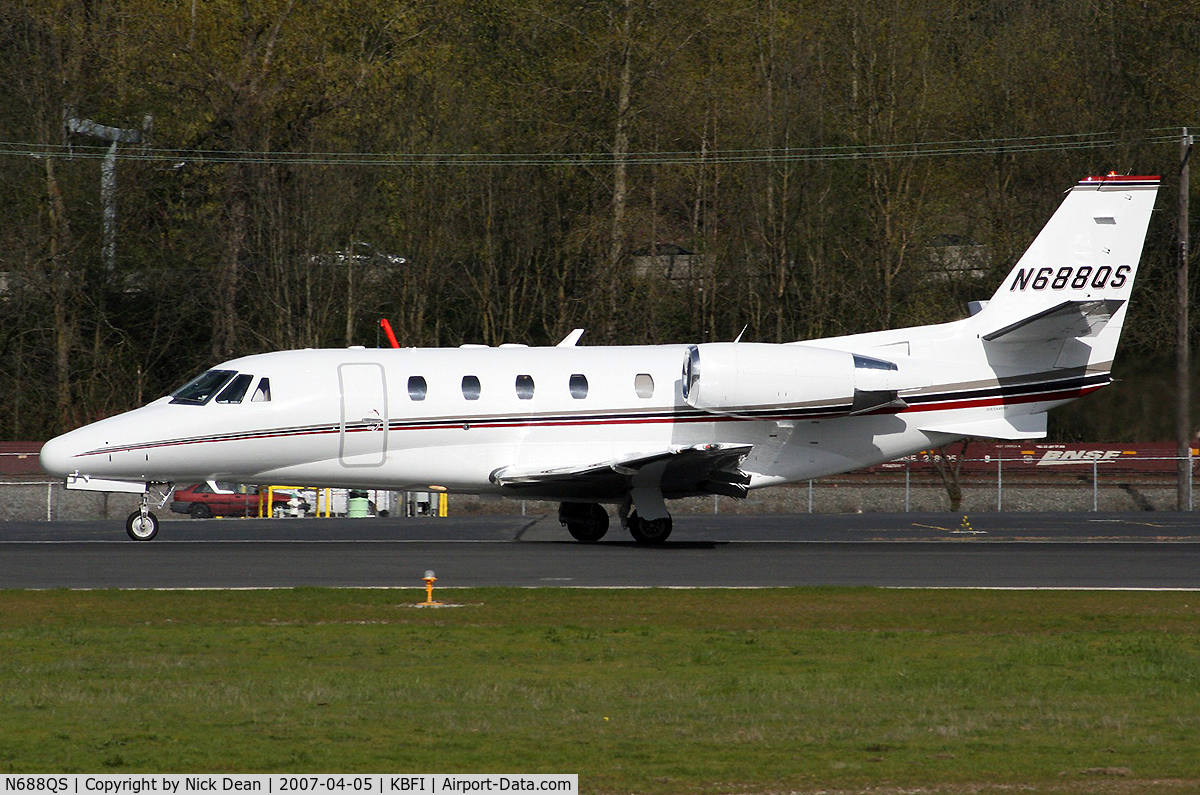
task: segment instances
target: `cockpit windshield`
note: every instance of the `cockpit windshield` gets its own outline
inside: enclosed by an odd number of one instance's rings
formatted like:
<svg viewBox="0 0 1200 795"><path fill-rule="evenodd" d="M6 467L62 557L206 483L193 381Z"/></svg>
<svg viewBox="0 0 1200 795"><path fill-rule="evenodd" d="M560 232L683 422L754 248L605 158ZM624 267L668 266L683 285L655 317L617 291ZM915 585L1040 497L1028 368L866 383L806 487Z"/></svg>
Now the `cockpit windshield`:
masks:
<svg viewBox="0 0 1200 795"><path fill-rule="evenodd" d="M210 370L197 377L171 394L173 404L204 405L235 375L235 371L225 370Z"/></svg>
<svg viewBox="0 0 1200 795"><path fill-rule="evenodd" d="M204 405L215 399L215 404L238 404L242 403L255 379L255 375L228 370L210 370L197 377L169 395L173 404ZM267 402L271 400L270 384L268 377L261 377L250 399L253 402Z"/></svg>

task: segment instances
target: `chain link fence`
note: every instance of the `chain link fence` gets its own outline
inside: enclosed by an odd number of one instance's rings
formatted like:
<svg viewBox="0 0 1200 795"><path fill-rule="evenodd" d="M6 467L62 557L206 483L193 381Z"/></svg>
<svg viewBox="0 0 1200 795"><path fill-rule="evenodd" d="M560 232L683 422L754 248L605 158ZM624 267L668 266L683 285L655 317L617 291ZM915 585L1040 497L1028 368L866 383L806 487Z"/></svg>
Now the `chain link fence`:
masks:
<svg viewBox="0 0 1200 795"><path fill-rule="evenodd" d="M987 511L1137 511L1176 510L1179 457L1140 457L1135 462L1102 458L1045 465L1022 458L964 459L959 466L927 459L893 462L873 469L795 484L752 491L745 500L722 497L697 497L671 502L673 513L810 513ZM67 490L59 481L31 480L0 481L0 521L122 520L138 506L138 496ZM505 500L450 494L450 515L507 514L536 515L556 510L558 503L528 500ZM1187 457L1186 511L1195 509L1195 457ZM161 518L169 518L169 510L157 510Z"/></svg>

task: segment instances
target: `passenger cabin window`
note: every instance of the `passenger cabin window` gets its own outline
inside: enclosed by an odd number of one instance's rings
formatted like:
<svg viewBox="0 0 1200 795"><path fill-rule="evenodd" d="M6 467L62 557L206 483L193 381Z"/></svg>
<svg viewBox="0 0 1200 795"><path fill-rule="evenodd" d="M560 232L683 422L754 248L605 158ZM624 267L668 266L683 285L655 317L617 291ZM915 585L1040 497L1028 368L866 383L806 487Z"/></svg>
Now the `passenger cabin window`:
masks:
<svg viewBox="0 0 1200 795"><path fill-rule="evenodd" d="M532 399L535 389L535 385L532 376L528 375L517 375L515 383L515 387L516 393L519 399L524 400Z"/></svg>
<svg viewBox="0 0 1200 795"><path fill-rule="evenodd" d="M470 375L462 377L462 390L464 398L468 400L475 400L479 399L481 392L481 386L478 377Z"/></svg>
<svg viewBox="0 0 1200 795"><path fill-rule="evenodd" d="M248 374L239 374L217 395L216 402L220 404L240 404L249 388L253 380L253 376Z"/></svg>
<svg viewBox="0 0 1200 795"><path fill-rule="evenodd" d="M579 374L571 374L569 381L569 387L571 396L576 399L583 399L587 397L588 391L588 382L586 376Z"/></svg>
<svg viewBox="0 0 1200 795"><path fill-rule="evenodd" d="M251 400L251 402L267 402L271 401L271 391L268 377L262 377L259 381Z"/></svg>
<svg viewBox="0 0 1200 795"><path fill-rule="evenodd" d="M654 382L652 376L648 374L642 373L635 376L634 384L636 395L640 398L649 398L653 396L654 390Z"/></svg>
<svg viewBox="0 0 1200 795"><path fill-rule="evenodd" d="M219 370L209 370L186 384L171 395L173 404L204 405L235 375L235 371Z"/></svg>
<svg viewBox="0 0 1200 795"><path fill-rule="evenodd" d="M410 376L408 380L408 393L411 400L416 401L422 401L426 398L427 392L427 385L425 379L420 376Z"/></svg>

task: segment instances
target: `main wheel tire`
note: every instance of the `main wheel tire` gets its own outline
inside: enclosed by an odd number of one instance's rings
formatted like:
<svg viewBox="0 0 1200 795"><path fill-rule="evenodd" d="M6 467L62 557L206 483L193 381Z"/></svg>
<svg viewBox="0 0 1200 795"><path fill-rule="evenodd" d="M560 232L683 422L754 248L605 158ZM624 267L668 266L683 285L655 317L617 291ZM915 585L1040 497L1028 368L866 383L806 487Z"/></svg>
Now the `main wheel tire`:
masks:
<svg viewBox="0 0 1200 795"><path fill-rule="evenodd" d="M602 539L607 532L609 525L609 518L606 510L600 504L579 504L563 503L560 507L560 522L566 526L571 536L578 541L585 543L595 543Z"/></svg>
<svg viewBox="0 0 1200 795"><path fill-rule="evenodd" d="M126 523L126 530L130 538L136 541L150 541L156 536L159 529L159 521L155 514L147 512L144 517L140 510L130 514Z"/></svg>
<svg viewBox="0 0 1200 795"><path fill-rule="evenodd" d="M191 517L197 519L204 519L212 517L212 512L209 506L203 503L193 503L188 512Z"/></svg>
<svg viewBox="0 0 1200 795"><path fill-rule="evenodd" d="M628 516L628 529L635 541L641 544L655 545L663 543L669 536L673 528L673 522L670 516L652 520L643 519L635 512Z"/></svg>

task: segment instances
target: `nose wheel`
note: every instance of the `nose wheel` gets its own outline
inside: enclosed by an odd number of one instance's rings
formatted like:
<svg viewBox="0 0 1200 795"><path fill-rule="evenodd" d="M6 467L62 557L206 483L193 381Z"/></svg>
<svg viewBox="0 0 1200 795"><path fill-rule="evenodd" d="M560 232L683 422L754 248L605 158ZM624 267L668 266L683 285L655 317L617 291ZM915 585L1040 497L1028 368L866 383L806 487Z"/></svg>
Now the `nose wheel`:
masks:
<svg viewBox="0 0 1200 795"><path fill-rule="evenodd" d="M139 541L149 541L155 537L159 529L159 521L155 514L147 510L143 508L130 514L126 522L127 533L132 540Z"/></svg>
<svg viewBox="0 0 1200 795"><path fill-rule="evenodd" d="M149 510L150 500L150 489L153 484L147 482L147 489L141 496L138 509L129 515L126 522L126 532L133 541L150 541L157 535L159 528L159 521L156 515ZM159 504L160 509L174 491L174 484L166 484L166 489Z"/></svg>

